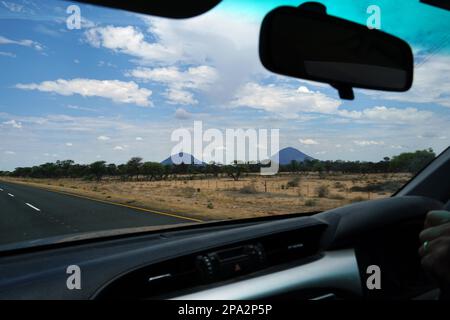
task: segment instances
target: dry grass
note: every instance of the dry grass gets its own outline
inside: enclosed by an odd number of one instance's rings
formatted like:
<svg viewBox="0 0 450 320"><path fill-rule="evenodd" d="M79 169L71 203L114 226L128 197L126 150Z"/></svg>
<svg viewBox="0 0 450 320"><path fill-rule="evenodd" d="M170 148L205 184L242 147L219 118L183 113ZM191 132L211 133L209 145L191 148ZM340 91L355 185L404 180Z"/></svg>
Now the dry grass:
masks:
<svg viewBox="0 0 450 320"><path fill-rule="evenodd" d="M133 181L125 182L106 179L100 182L84 181L80 179L7 179L23 183L114 202L180 214L207 220L244 218L291 213L321 211L358 201L387 197L393 192L396 187L406 182L411 176L404 174L369 174L365 175L355 174L319 174L309 173L300 175L294 174L282 174L271 177L255 175L246 177L239 181L224 178L218 179L158 181ZM364 191L368 189L376 192Z"/></svg>

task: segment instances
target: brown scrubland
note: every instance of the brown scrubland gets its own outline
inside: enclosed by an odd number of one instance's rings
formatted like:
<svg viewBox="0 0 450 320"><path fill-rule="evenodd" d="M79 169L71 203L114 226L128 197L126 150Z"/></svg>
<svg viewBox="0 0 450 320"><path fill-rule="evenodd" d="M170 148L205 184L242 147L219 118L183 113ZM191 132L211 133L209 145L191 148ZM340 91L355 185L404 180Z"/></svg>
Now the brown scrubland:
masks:
<svg viewBox="0 0 450 320"><path fill-rule="evenodd" d="M295 213L305 213L321 211L360 201L388 197L411 178L410 174L402 173L368 174L315 173L282 173L275 176L264 176L248 174L237 181L229 178L195 178L185 179L181 177L172 180L150 181L122 181L106 177L99 182L68 178L52 179L19 178L5 177L1 179L100 200L173 213L204 220L236 219Z"/></svg>

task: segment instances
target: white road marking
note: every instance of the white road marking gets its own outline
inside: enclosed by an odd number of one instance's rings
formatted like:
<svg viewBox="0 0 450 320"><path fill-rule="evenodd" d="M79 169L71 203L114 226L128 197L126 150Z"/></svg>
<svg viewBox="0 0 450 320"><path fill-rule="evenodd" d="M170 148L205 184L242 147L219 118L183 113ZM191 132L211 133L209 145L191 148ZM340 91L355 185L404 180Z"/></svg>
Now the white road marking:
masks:
<svg viewBox="0 0 450 320"><path fill-rule="evenodd" d="M37 211L42 211L40 209L28 203L26 203L26 205Z"/></svg>
<svg viewBox="0 0 450 320"><path fill-rule="evenodd" d="M0 191L4 191L1 187L0 190Z"/></svg>
<svg viewBox="0 0 450 320"><path fill-rule="evenodd" d="M14 195L10 193L7 194L11 197L14 197Z"/></svg>

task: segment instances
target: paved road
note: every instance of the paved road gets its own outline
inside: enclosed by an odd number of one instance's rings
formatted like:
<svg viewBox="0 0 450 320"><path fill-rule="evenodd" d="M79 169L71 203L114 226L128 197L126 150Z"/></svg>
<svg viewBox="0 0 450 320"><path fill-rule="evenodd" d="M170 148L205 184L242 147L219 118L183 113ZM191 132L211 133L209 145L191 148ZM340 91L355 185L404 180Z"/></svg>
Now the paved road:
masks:
<svg viewBox="0 0 450 320"><path fill-rule="evenodd" d="M127 207L115 205L77 197L28 186L0 181L0 245L21 241L76 233L134 227L175 224L193 222L192 220L134 209Z"/></svg>

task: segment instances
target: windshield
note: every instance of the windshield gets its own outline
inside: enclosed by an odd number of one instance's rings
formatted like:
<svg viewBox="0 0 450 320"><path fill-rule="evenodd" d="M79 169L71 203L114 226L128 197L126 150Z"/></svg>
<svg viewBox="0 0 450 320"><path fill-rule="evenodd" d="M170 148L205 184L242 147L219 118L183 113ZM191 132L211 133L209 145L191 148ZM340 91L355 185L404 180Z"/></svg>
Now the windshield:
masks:
<svg viewBox="0 0 450 320"><path fill-rule="evenodd" d="M323 1L331 14L386 31L404 39L413 47L415 58L415 76L413 88L405 93L357 90L355 101L341 101L335 90L326 85L276 75L264 69L258 57L258 39L260 23L266 13L281 4L296 5L304 1L224 1L208 13L186 20L172 20L64 1L4 0L0 4L0 245L45 239L51 237L132 228L155 228L230 219L239 219L295 213L313 213L360 201L388 197L448 146L450 109L450 25L449 12L414 1Z"/></svg>

